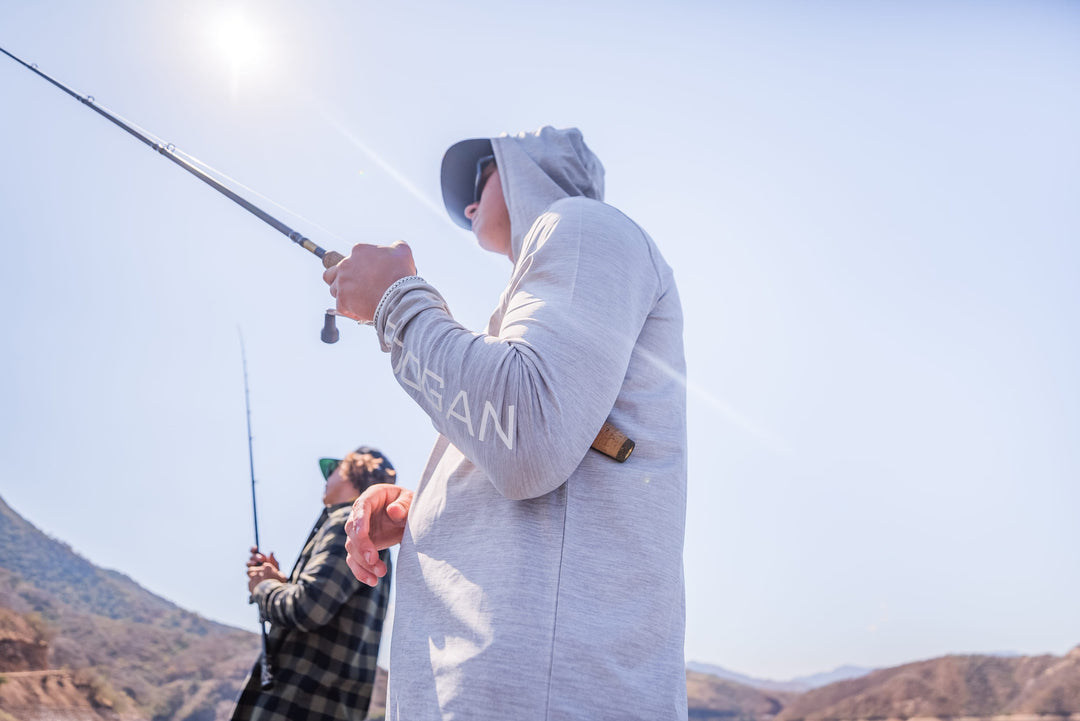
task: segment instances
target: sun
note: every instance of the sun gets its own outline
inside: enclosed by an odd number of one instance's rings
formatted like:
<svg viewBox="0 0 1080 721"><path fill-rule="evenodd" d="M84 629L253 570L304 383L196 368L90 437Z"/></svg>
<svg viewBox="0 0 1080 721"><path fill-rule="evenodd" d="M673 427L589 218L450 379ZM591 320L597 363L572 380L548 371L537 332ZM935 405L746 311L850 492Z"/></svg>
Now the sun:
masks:
<svg viewBox="0 0 1080 721"><path fill-rule="evenodd" d="M266 45L263 31L247 17L240 9L230 9L222 12L214 19L211 30L216 45L223 58L229 63L233 72L238 73L258 67L264 58Z"/></svg>

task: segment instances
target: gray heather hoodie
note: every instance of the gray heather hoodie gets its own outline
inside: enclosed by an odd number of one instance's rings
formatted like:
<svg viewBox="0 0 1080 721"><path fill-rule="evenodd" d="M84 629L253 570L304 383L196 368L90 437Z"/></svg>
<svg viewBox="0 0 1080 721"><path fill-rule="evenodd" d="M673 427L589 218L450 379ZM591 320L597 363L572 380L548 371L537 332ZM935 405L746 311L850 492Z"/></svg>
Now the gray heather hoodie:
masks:
<svg viewBox="0 0 1080 721"><path fill-rule="evenodd" d="M575 130L546 129L492 140L511 220L514 271L484 334L459 326L436 289L417 278L388 293L375 327L400 384L429 415L440 434L416 492L399 555L387 718L405 720L685 719L683 551L686 480L685 386L681 307L671 270L648 235L621 212L603 202L603 168ZM588 449L608 417L638 444L625 465Z"/></svg>

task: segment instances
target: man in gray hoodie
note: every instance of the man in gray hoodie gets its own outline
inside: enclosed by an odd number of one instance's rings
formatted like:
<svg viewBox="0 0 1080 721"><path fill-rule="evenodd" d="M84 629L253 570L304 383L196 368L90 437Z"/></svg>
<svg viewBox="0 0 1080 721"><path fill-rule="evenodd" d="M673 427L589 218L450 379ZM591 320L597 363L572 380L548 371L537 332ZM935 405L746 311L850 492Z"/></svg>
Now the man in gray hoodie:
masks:
<svg viewBox="0 0 1080 721"><path fill-rule="evenodd" d="M686 719L683 548L686 492L686 426L682 311L672 272L651 238L622 212L603 202L603 167L576 130L545 127L535 132L463 141L448 149L442 165L442 196L452 220L475 233L482 247L508 256L513 272L484 334L457 324L438 291L418 276L408 244L354 246L350 256L324 274L340 313L373 324L399 384L429 415L439 435L415 494L398 486L373 486L355 503L347 529L350 566L357 578L372 585L386 572L377 551L400 542L387 719L428 720ZM637 442L636 451L625 464L589 449L606 418Z"/></svg>

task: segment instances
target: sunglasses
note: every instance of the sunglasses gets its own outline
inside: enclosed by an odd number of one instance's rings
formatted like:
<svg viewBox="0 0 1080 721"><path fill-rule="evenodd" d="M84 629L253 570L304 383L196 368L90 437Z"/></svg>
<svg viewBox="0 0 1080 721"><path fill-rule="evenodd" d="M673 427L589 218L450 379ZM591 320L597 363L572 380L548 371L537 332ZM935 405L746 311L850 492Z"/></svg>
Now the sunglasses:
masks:
<svg viewBox="0 0 1080 721"><path fill-rule="evenodd" d="M473 203L479 203L482 191L487 179L483 174L485 169L488 164L494 162L495 156L492 154L479 158L476 164L476 172L474 184L474 192Z"/></svg>

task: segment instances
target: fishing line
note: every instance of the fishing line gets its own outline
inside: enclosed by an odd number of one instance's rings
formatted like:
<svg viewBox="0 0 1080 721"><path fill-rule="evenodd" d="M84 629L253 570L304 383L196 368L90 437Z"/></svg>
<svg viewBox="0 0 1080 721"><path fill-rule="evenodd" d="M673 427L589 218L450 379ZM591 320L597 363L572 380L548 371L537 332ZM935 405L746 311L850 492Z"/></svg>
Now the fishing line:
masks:
<svg viewBox="0 0 1080 721"><path fill-rule="evenodd" d="M209 165L182 149L174 148L173 152L194 165L199 167L208 174L214 175L248 194L256 197L319 230L325 235L343 243L348 241L318 223L291 209Z"/></svg>
<svg viewBox="0 0 1080 721"><path fill-rule="evenodd" d="M340 253L325 250L303 235L249 201L177 153L174 145L163 141L152 134L125 120L98 104L93 96L80 94L37 68L36 64L27 63L0 46L0 52L7 56L122 129L146 145L238 204L269 225L288 237L292 241L322 259L324 267L330 268L344 258Z"/></svg>
<svg viewBox="0 0 1080 721"><path fill-rule="evenodd" d="M252 188L185 151L131 120L109 106L99 102L91 95L85 98L102 111L116 118L139 134L152 141L155 149L163 147L169 152L197 167L208 175L226 182L250 195L254 196L300 220L319 229L325 234L341 242L346 242L342 238L310 219ZM10 55L0 47L0 52ZM31 68L36 68L36 64L31 64Z"/></svg>

